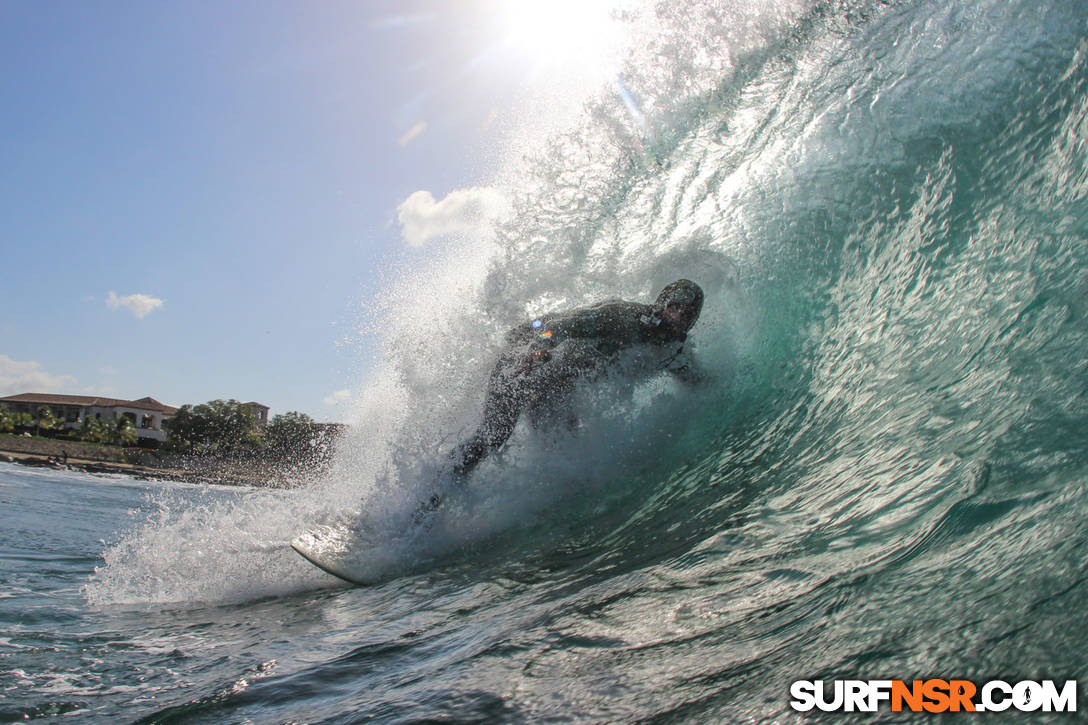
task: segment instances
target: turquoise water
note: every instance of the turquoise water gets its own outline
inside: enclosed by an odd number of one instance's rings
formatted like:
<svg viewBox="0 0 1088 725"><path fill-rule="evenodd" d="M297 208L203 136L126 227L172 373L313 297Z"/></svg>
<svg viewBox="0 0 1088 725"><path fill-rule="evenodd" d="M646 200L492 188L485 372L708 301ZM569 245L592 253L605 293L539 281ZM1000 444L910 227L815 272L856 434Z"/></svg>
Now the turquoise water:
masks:
<svg viewBox="0 0 1088 725"><path fill-rule="evenodd" d="M452 245L446 257L393 283L378 307L384 361L358 394L361 425L341 449L334 472L294 492L249 492L114 480L1 466L0 720L67 714L69 720L195 722L353 722L363 720L793 721L788 686L797 679L1085 679L1088 434L1088 6L1078 2L692 4L660 9L614 86L591 100L573 125L511 152L493 184L510 198L513 213L478 250ZM474 424L498 333L534 311L613 297L643 299L680 275L698 280L709 293L704 315L692 332L692 353L713 381L693 391L666 380L614 381L581 392L578 435L519 430L501 456L486 462L425 534L406 532L404 518L427 489L444 452ZM383 584L349 589L309 566L286 547L293 533L332 517L366 522L387 572ZM872 715L824 715L837 721L872 721Z"/></svg>

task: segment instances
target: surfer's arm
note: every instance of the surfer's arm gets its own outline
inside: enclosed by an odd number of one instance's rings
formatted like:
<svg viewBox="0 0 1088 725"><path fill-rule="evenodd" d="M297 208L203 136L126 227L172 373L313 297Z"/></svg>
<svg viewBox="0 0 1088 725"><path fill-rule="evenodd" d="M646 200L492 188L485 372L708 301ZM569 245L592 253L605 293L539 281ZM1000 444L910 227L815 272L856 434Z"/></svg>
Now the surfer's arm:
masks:
<svg viewBox="0 0 1088 725"><path fill-rule="evenodd" d="M599 307L591 307L564 313L553 313L539 317L510 329L505 336L505 342L508 347L524 346L528 349L545 349L553 347L562 341L572 339L598 338L605 327Z"/></svg>
<svg viewBox="0 0 1088 725"><path fill-rule="evenodd" d="M571 370L587 371L604 362L607 358L590 339L576 339L565 340L556 349L558 357L564 367Z"/></svg>
<svg viewBox="0 0 1088 725"><path fill-rule="evenodd" d="M603 343L612 348L620 348L634 344L640 340L637 323L639 307L634 304L616 300L603 303L545 319L544 323L546 328L552 331L559 340L580 339Z"/></svg>

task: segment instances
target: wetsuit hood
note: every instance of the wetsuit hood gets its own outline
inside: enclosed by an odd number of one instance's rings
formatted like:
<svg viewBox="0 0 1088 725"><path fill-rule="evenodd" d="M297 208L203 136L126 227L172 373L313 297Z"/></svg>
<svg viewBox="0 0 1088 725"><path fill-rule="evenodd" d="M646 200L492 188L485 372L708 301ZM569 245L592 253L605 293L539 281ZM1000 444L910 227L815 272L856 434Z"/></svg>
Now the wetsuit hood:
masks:
<svg viewBox="0 0 1088 725"><path fill-rule="evenodd" d="M687 279L680 279L666 286L659 294L653 306L655 315L662 316L668 306L679 305L689 309L689 317L688 322L683 332L689 331L699 317L704 299L704 293L699 285Z"/></svg>

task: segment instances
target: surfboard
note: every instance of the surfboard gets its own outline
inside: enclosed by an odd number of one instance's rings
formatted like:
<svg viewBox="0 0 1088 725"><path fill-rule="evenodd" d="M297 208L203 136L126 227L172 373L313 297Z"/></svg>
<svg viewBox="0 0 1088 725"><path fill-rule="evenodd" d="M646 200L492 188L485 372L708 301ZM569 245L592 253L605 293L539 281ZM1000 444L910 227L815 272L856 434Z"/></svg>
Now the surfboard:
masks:
<svg viewBox="0 0 1088 725"><path fill-rule="evenodd" d="M436 487L436 492L420 504L411 517L409 525L401 537L377 534L361 520L345 518L335 522L318 525L293 538L289 544L302 557L318 568L338 578L356 585L371 585L383 582L405 572L410 566L406 558L405 544L415 536L429 529L443 500L440 487Z"/></svg>
<svg viewBox="0 0 1088 725"><path fill-rule="evenodd" d="M356 530L346 525L321 525L296 536L290 543L291 547L306 560L325 572L350 583L358 585L366 585L376 583L380 578L380 562L376 561L368 562L366 558L367 544Z"/></svg>

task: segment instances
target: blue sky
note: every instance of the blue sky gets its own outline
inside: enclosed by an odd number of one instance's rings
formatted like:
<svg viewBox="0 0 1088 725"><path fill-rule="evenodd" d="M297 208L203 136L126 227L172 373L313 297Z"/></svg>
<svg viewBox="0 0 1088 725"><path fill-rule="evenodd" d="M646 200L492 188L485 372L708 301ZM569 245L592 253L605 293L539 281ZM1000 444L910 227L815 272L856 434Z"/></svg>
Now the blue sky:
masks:
<svg viewBox="0 0 1088 725"><path fill-rule="evenodd" d="M0 315L0 393L63 392L133 398L150 395L174 406L220 398L261 401L275 414L297 409L320 419L337 420L336 393L360 385L375 352L356 330L390 270L416 262L431 252L413 243L458 223L455 200L487 182L503 126L526 83L540 82L541 48L524 30L542 25L509 2L213 2L0 3L0 265L6 302ZM402 225L398 207L418 211L414 224Z"/></svg>

